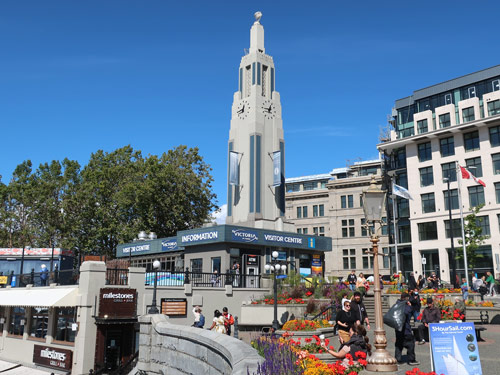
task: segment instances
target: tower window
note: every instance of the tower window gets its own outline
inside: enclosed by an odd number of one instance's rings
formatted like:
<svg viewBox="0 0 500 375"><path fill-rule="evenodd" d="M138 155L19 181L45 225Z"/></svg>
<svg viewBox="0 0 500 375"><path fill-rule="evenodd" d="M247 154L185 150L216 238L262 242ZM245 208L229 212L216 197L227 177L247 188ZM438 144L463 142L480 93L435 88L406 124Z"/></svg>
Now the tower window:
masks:
<svg viewBox="0 0 500 375"><path fill-rule="evenodd" d="M262 67L262 88L261 95L264 97L266 97L268 77L267 78L268 72L268 67L264 65Z"/></svg>
<svg viewBox="0 0 500 375"><path fill-rule="evenodd" d="M245 71L244 92L244 96L246 97L250 96L251 78L251 65L247 65Z"/></svg>
<svg viewBox="0 0 500 375"><path fill-rule="evenodd" d="M261 83L261 63L259 62L257 62L257 85L260 85Z"/></svg>
<svg viewBox="0 0 500 375"><path fill-rule="evenodd" d="M256 66L255 62L253 63L252 64L252 85L255 85L256 77L255 78L256 74Z"/></svg>

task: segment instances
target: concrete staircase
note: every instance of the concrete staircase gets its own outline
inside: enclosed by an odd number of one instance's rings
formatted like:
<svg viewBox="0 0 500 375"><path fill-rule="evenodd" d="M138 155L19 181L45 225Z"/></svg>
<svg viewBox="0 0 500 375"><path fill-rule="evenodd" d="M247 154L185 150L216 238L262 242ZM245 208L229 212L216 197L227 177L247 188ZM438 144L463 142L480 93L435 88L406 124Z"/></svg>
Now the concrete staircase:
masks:
<svg viewBox="0 0 500 375"><path fill-rule="evenodd" d="M368 317L371 323L371 325L374 325L375 321L375 305L374 296L372 295L367 295L363 298L363 302L365 306L367 311ZM384 314L389 310L390 306L388 306L387 301L386 303L382 297L382 314Z"/></svg>

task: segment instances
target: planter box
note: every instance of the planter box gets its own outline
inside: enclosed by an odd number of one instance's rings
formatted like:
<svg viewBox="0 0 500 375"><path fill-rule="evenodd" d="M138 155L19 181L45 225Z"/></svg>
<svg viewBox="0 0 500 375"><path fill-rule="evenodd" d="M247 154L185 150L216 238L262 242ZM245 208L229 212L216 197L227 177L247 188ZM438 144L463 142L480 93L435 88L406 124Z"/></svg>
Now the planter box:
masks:
<svg viewBox="0 0 500 375"><path fill-rule="evenodd" d="M241 305L241 313L239 319L239 324L242 325L271 326L274 316L274 305L258 304ZM301 319L304 317L307 305L307 299L304 304L295 304L277 305L278 315L278 320L282 325L287 321L292 319L292 314L295 319ZM319 304L324 303L330 303L330 300L317 300Z"/></svg>
<svg viewBox="0 0 500 375"><path fill-rule="evenodd" d="M317 330L311 331L290 331L280 330L276 331L276 334L281 336L286 332L293 333L293 338L296 339L300 338L303 343L305 338L312 338L314 334L315 335L317 336L324 335L326 339L327 338L331 340L334 337L333 332L333 327L329 327L325 328L318 328Z"/></svg>
<svg viewBox="0 0 500 375"><path fill-rule="evenodd" d="M423 293L418 295L422 298L433 297L433 298L437 296L438 295L443 295L445 300L449 300L453 302L455 302L455 298L458 297L462 298L462 294L460 293L452 293L448 294L438 293ZM401 296L401 294L383 294L382 297L387 303L389 307L392 307ZM475 296L470 298L470 299L474 299L475 302L479 302L475 300Z"/></svg>

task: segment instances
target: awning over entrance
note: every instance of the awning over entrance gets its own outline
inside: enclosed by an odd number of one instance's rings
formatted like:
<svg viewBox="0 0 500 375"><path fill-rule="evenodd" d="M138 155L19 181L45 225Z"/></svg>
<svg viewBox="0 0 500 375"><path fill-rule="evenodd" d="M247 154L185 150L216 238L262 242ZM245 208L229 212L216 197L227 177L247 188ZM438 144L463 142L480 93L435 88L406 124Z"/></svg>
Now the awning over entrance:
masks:
<svg viewBox="0 0 500 375"><path fill-rule="evenodd" d="M78 288L74 287L70 288L64 287L56 287L54 288L34 288L30 289L20 288L7 288L0 291L0 305L5 306L18 306L41 307L66 307L77 306L79 302Z"/></svg>
<svg viewBox="0 0 500 375"><path fill-rule="evenodd" d="M54 372L48 370L46 371L33 368L20 365L20 364L13 363L0 360L0 372L3 375L48 375Z"/></svg>

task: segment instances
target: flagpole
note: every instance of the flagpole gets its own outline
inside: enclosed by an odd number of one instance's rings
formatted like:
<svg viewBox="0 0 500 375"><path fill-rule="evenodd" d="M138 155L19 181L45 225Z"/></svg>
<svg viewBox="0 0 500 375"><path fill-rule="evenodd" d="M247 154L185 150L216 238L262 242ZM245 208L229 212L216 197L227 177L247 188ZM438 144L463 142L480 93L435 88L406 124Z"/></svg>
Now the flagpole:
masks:
<svg viewBox="0 0 500 375"><path fill-rule="evenodd" d="M461 186L462 175L460 167L457 161L455 161L456 165L457 174L458 182L458 193L460 213L461 225L462 238L463 246L463 252L464 262L465 274L467 290L469 289L469 285L468 268L466 248L465 235L464 226L463 209L462 205ZM452 224L450 221L450 231L453 230Z"/></svg>

